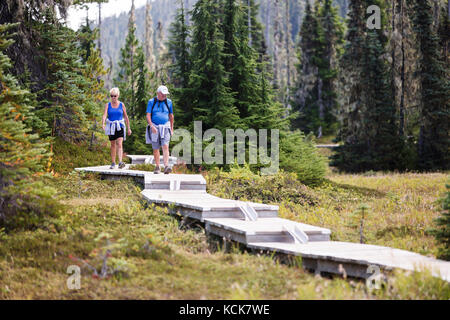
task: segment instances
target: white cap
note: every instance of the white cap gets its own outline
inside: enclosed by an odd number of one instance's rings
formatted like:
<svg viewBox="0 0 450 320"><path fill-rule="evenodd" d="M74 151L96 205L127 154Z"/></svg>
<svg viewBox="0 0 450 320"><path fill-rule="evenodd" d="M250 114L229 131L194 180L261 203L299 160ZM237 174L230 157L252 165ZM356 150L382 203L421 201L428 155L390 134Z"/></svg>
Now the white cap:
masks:
<svg viewBox="0 0 450 320"><path fill-rule="evenodd" d="M159 86L157 90L157 92L160 92L165 95L169 94L168 88L167 87L162 85L163 86Z"/></svg>

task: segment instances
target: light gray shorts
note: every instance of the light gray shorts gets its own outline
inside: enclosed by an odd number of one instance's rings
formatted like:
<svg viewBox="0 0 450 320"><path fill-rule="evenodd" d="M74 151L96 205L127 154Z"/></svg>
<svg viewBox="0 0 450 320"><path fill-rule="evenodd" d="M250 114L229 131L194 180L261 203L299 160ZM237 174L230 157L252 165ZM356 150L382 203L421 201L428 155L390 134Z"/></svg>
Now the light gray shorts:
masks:
<svg viewBox="0 0 450 320"><path fill-rule="evenodd" d="M162 147L160 146L169 145L170 140L171 136L170 130L164 130L165 134L162 138L159 132L155 133L150 129L151 134L152 148L155 149L159 149Z"/></svg>

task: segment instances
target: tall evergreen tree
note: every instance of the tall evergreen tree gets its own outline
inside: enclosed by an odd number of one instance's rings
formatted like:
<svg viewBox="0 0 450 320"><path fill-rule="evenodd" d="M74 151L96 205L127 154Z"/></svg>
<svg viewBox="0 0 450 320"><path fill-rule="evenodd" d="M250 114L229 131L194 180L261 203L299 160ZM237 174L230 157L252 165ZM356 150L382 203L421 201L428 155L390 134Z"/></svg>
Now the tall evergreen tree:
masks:
<svg viewBox="0 0 450 320"><path fill-rule="evenodd" d="M85 130L86 111L84 106L87 101L86 89L89 85L88 81L83 75L84 67L80 60L80 52L72 45L77 42L75 32L63 26L57 19L54 12L47 10L43 23L36 26L42 40L40 44L41 53L39 63L41 63L45 75L46 81L44 88L38 92L38 98L42 104L36 114L46 122L52 130L51 134L60 137L66 141L80 141L86 139Z"/></svg>
<svg viewBox="0 0 450 320"><path fill-rule="evenodd" d="M357 34L364 35L360 38L353 38L361 50L361 58L356 66L360 68L352 81L358 84L360 90L357 94L358 122L346 122L352 124L352 127L344 127L347 131L341 132L344 145L340 146L335 154L333 164L342 170L353 172L359 172L369 170L392 170L405 168L405 153L403 140L398 135L395 106L393 102L392 91L389 86L390 78L386 62L383 58L387 41L383 28L379 30L367 30L365 35L361 29ZM375 4L384 10L383 1L368 0L363 3L363 7ZM352 121L352 109L343 116ZM344 58L350 57L350 53L355 52L352 47ZM382 19L382 26L385 25Z"/></svg>
<svg viewBox="0 0 450 320"><path fill-rule="evenodd" d="M293 126L307 132L314 132L319 137L323 134L329 134L335 132L335 116L337 105L336 83L337 77L337 62L343 35L343 27L340 21L336 10L329 0L323 2L317 1L313 12L309 3L307 5L300 35L299 55L300 63L297 67L300 75L295 91L294 111L299 111L299 115L293 122Z"/></svg>
<svg viewBox="0 0 450 320"><path fill-rule="evenodd" d="M317 63L318 59L317 55L317 51L320 46L319 39L319 24L316 16L312 9L308 0L305 12L305 16L301 28L298 54L300 63L297 65L299 77L295 90L295 100L293 104L293 111L298 112L298 116L294 118L292 124L293 128L301 129L306 132L315 131L319 125L318 119L317 94L318 68Z"/></svg>
<svg viewBox="0 0 450 320"><path fill-rule="evenodd" d="M224 64L225 71L229 73L229 85L232 91L235 95L235 105L239 113L240 118L244 121L243 126L247 127L251 126L251 122L247 123L244 119L250 116L250 109L253 104L257 104L257 100L258 84L256 72L256 53L249 45L249 41L248 24L243 11L244 7L240 5L237 0L225 0L224 7L223 30L225 42L223 51L225 55Z"/></svg>
<svg viewBox="0 0 450 320"><path fill-rule="evenodd" d="M190 43L188 39L190 36L190 30L186 23L186 16L187 14L182 1L180 1L180 7L177 11L175 18L169 29L168 54L170 63L168 68L170 77L174 92L173 96L174 102L177 107L177 123L183 126L187 126L193 122L193 107L189 99L187 93L189 90L188 85L191 66L190 55Z"/></svg>
<svg viewBox="0 0 450 320"><path fill-rule="evenodd" d="M90 149L95 141L95 132L98 128L97 124L97 120L101 115L104 105L103 103L106 92L104 88L104 82L102 78L108 73L104 68L103 61L99 48L95 48L95 41L99 36L99 29L91 29L88 18L86 18L86 24L81 27L78 31L77 34L79 41L79 47L81 51L81 57L84 65L83 74L84 77L87 81L87 85L83 90L86 94L86 102L84 106L84 109L87 119L93 122L90 143Z"/></svg>
<svg viewBox="0 0 450 320"><path fill-rule="evenodd" d="M136 105L133 109L135 114L134 116L134 120L130 122L131 129L133 134L124 141L124 147L126 148L127 152L140 154L148 152L148 147L145 143L145 133L147 125L146 116L146 112L148 100L151 98L151 92L152 92L150 84L148 80L148 72L146 64L146 60L143 48L139 46L136 51L136 59L137 75L135 101Z"/></svg>
<svg viewBox="0 0 450 320"><path fill-rule="evenodd" d="M238 111L234 104L234 99L231 91L229 87L229 74L225 71L224 64L225 55L224 52L224 35L218 23L221 13L221 1L217 0L199 0L194 7L192 15L193 30L192 43L192 70L190 75L189 86L192 90L189 99L194 107L195 120L199 120L203 121L203 128L206 129L214 127L220 130L227 128L235 128L239 123Z"/></svg>
<svg viewBox="0 0 450 320"><path fill-rule="evenodd" d="M359 125L362 121L362 103L361 98L362 86L358 79L362 76L362 62L364 41L365 19L365 0L354 0L349 2L348 23L348 29L345 42L343 55L340 60L340 78L338 83L339 87L339 104L338 117L340 125L337 137L337 141L341 141L345 144L352 144L356 143L358 138L357 134Z"/></svg>
<svg viewBox="0 0 450 320"><path fill-rule="evenodd" d="M258 53L258 63L262 62L267 54L267 48L264 35L263 27L261 23L258 18L260 8L260 4L253 0L245 0L243 4L245 9L244 10L244 20L248 22L247 24L248 28L249 45Z"/></svg>
<svg viewBox="0 0 450 320"><path fill-rule="evenodd" d="M336 120L335 116L337 105L336 80L338 71L337 64L340 54L340 50L343 40L343 36L344 28L336 9L332 4L332 0L325 0L317 13L321 28L319 30L321 48L320 53L321 58L319 61L319 83L320 91L318 87L319 113L319 117L321 124L318 130L318 137L322 136L322 131L326 134L334 133L335 129Z"/></svg>
<svg viewBox="0 0 450 320"><path fill-rule="evenodd" d="M449 138L450 83L446 69L442 62L442 57L439 46L439 39L433 26L433 12L432 7L429 1L416 1L414 3L414 25L420 49L420 60L419 75L421 83L421 99L420 103L421 115L421 121L418 145L418 165L421 170L428 170L447 169L450 167Z"/></svg>
<svg viewBox="0 0 450 320"><path fill-rule="evenodd" d="M56 212L56 202L51 201L55 191L45 186L36 176L43 174L50 155L47 149L47 144L41 141L38 134L31 132L31 128L26 125L24 121L26 117L31 117L33 108L30 104L30 95L28 91L21 89L16 78L7 72L12 66L11 60L6 56L5 51L12 43L10 29L17 28L17 24L0 24L0 158L0 227L8 231L14 228L32 228L38 226L42 217Z"/></svg>
<svg viewBox="0 0 450 320"><path fill-rule="evenodd" d="M138 115L138 103L136 94L137 88L137 82L139 70L137 62L137 49L139 45L139 42L135 35L136 27L134 21L134 1L131 12L128 27L128 33L126 38L124 47L121 50L121 58L119 62L119 72L115 80L115 85L119 87L121 94L120 100L126 104L128 115L132 118L136 118Z"/></svg>

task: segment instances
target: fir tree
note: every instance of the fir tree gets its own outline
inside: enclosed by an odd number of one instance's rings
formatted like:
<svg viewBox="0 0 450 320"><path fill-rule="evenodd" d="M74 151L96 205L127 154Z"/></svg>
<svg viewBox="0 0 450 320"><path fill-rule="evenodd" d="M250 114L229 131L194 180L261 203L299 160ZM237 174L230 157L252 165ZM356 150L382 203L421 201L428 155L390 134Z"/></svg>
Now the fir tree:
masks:
<svg viewBox="0 0 450 320"><path fill-rule="evenodd" d="M139 45L139 42L135 34L136 27L133 21L134 18L133 7L130 13L130 18L128 28L128 33L126 38L124 47L120 49L121 54L121 58L119 62L119 72L115 80L116 86L118 86L121 92L120 100L126 104L128 116L133 119L137 118L138 114L137 108L138 102L136 97L137 85L137 81L139 70L137 63L137 56L136 52Z"/></svg>
<svg viewBox="0 0 450 320"><path fill-rule="evenodd" d="M258 89L258 84L256 70L256 52L249 46L248 29L247 20L244 19L243 7L239 5L236 0L225 0L224 7L223 30L225 42L224 47L225 58L224 63L225 71L230 74L229 86L235 95L235 105L243 122L245 128L252 126L252 121L245 121L250 115L250 109L252 105L258 105L258 99L257 95Z"/></svg>
<svg viewBox="0 0 450 320"><path fill-rule="evenodd" d="M95 41L99 35L98 29L91 30L89 20L86 18L86 25L82 26L78 31L77 34L79 41L79 47L81 51L81 57L84 65L83 74L84 78L87 80L86 85L83 90L86 94L86 102L84 106L84 109L87 119L93 122L89 149L91 149L95 141L95 133L98 129L97 120L101 115L104 106L103 102L106 94L104 87L104 82L102 78L108 73L104 68L100 50L95 48Z"/></svg>
<svg viewBox="0 0 450 320"><path fill-rule="evenodd" d="M439 41L433 23L433 12L429 1L414 1L414 25L420 49L420 60L419 75L421 83L421 99L420 103L421 111L421 121L418 145L418 165L421 170L431 170L448 169L450 165L449 150L449 137L450 83L448 77L448 72L442 62L442 57L439 46Z"/></svg>
<svg viewBox="0 0 450 320"><path fill-rule="evenodd" d="M351 28L347 39L353 44L351 47L347 46L347 51L343 58L343 70L350 70L352 62L355 69L350 78L345 79L348 87L346 93L350 95L350 99L355 100L349 105L344 105L343 109L340 138L345 143L338 148L332 163L340 169L351 172L358 172L370 170L392 170L397 169L401 170L405 168L405 155L404 142L398 135L398 128L396 118L396 109L393 102L392 91L389 86L391 76L387 67L386 62L383 58L387 41L383 28L379 30L369 30L364 34L361 19L354 14L366 6L375 4L384 9L382 1L372 1L368 0L355 7L355 2L351 2L350 15L354 20L350 23Z"/></svg>
<svg viewBox="0 0 450 320"><path fill-rule="evenodd" d="M151 91L150 84L147 78L148 72L145 61L146 61L143 48L139 46L136 52L137 78L135 99L136 107L134 108L135 116L134 120L130 122L131 129L133 134L124 141L124 146L129 153L135 153L140 154L148 152L148 147L145 143L145 133L147 125L146 116L146 112L148 100L152 97L150 95Z"/></svg>
<svg viewBox="0 0 450 320"><path fill-rule="evenodd" d="M258 18L260 4L253 0L244 0L243 4L244 8L244 21L247 21L247 27L249 46L257 52L258 56L257 62L261 63L267 59L267 49L264 36L263 27L261 23Z"/></svg>
<svg viewBox="0 0 450 320"><path fill-rule="evenodd" d="M336 82L337 78L337 62L343 35L343 28L336 10L332 5L330 0L322 2L317 2L313 12L308 1L305 12L305 16L300 33L300 42L298 55L301 62L297 67L300 75L295 92L294 111L299 111L299 115L293 122L294 128L298 128L308 133L313 131L319 137L323 134L331 134L335 131L336 123L335 115L337 106Z"/></svg>
<svg viewBox="0 0 450 320"><path fill-rule="evenodd" d="M314 131L318 128L319 124L317 102L317 92L318 70L317 62L318 60L317 51L320 46L319 39L319 25L318 20L308 0L305 12L305 16L301 28L298 54L300 63L297 65L299 77L295 90L295 100L293 104L293 110L299 114L293 119L292 124L293 128L301 129L306 132Z"/></svg>
<svg viewBox="0 0 450 320"><path fill-rule="evenodd" d="M31 116L33 108L30 104L30 93L20 88L16 79L6 71L12 67L10 59L3 53L13 43L10 39L9 29L17 27L17 24L1 24L0 29L0 146L0 227L8 231L14 228L32 228L38 226L42 217L56 213L57 209L56 203L51 198L55 194L54 190L45 186L36 176L42 175L50 156L47 150L48 144L42 142L37 134L31 132L30 128L25 124L24 119Z"/></svg>
<svg viewBox="0 0 450 320"><path fill-rule="evenodd" d="M337 64L340 54L340 49L343 39L343 27L336 9L332 4L332 0L325 0L322 6L317 13L320 25L319 32L321 48L320 49L320 59L318 65L319 79L320 77L318 92L320 125L318 131L318 137L322 136L322 130L325 135L334 133L336 121L335 116L337 105L336 80L338 71Z"/></svg>
<svg viewBox="0 0 450 320"><path fill-rule="evenodd" d="M188 97L188 90L189 76L191 67L190 54L190 44L188 40L190 36L190 30L186 23L186 12L182 1L180 1L180 7L177 11L175 18L169 29L170 32L168 44L168 53L170 62L169 69L170 78L174 88L173 101L177 107L177 121L178 125L187 126L193 122L193 107Z"/></svg>
<svg viewBox="0 0 450 320"><path fill-rule="evenodd" d="M55 14L51 11L47 9L43 23L35 25L41 37L41 43L40 47L41 53L39 61L42 65L46 81L44 88L38 92L38 98L41 104L37 113L40 118L47 122L53 136L58 136L66 141L79 142L86 139L85 130L85 124L86 116L84 107L88 98L85 91L89 84L83 74L84 67L81 62L80 55L80 51L73 46L77 41L75 32L70 29L65 27L56 19Z"/></svg>
<svg viewBox="0 0 450 320"><path fill-rule="evenodd" d="M363 0L354 0L349 2L348 23L348 29L345 42L343 55L340 60L340 78L338 83L339 87L338 91L340 91L338 117L340 124L336 140L341 141L345 144L353 144L357 142L357 129L362 120L361 84L358 80L362 72L362 63L365 25L365 9Z"/></svg>
<svg viewBox="0 0 450 320"><path fill-rule="evenodd" d="M229 87L229 74L226 73L224 66L224 36L222 31L218 24L220 17L220 7L221 1L215 0L212 1L200 0L195 4L192 15L193 31L193 42L191 59L192 63L192 70L190 76L189 85L191 92L189 99L194 107L195 120L199 120L203 121L203 129L214 128L221 130L238 127L239 122L238 111L234 105L234 99L231 91Z"/></svg>

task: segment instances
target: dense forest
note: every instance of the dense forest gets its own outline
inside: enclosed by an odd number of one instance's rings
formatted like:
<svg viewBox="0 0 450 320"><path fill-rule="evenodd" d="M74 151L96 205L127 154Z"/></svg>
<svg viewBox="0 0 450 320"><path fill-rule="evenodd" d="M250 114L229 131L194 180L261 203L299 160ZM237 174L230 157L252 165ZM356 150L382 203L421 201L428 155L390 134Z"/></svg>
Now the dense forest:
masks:
<svg viewBox="0 0 450 320"><path fill-rule="evenodd" d="M93 22L87 19L77 32L68 28L65 21L68 6L97 2L99 7L108 5L107 1L6 0L0 3L1 47L1 180L2 206L8 209L2 213L2 219L17 209L11 204L21 197L33 197L33 190L37 190L39 200L48 199L52 191L33 187L41 174L52 171L53 144L57 139L73 144L87 143L90 149L102 139L99 123L109 87L119 86L122 100L127 104L134 134L124 144L127 153L149 153L144 137L146 103L161 82L169 87L176 110L176 127L193 130L193 121L202 121L203 129L278 129L280 137L279 156L280 168L296 173L301 182L314 186L323 179L326 169L325 159L314 149L314 138L329 137L340 144L330 159L333 167L346 172L419 170L425 171L448 170L449 166L449 7L448 1L360 0L347 1L251 0L150 1L137 11L132 0L129 14ZM370 27L369 20L379 21L379 27ZM259 163L251 168L256 172L265 165ZM379 11L366 12L372 5Z"/></svg>

